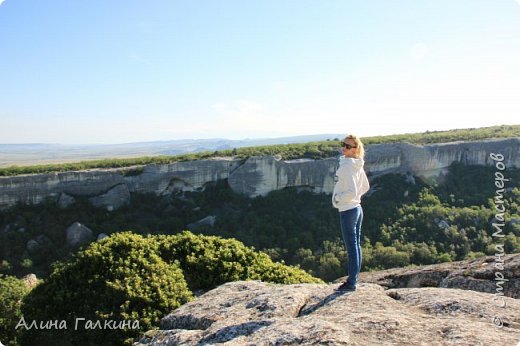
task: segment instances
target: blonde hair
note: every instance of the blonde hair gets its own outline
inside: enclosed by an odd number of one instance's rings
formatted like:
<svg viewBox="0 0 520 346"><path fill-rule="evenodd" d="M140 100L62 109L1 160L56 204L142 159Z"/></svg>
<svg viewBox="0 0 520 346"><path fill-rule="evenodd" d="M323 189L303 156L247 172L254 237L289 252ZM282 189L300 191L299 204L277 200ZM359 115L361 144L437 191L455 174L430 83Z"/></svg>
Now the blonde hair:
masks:
<svg viewBox="0 0 520 346"><path fill-rule="evenodd" d="M356 145L355 157L357 158L364 159L365 153L364 146L360 138L355 135L349 134L343 140L343 142L348 139L355 141Z"/></svg>

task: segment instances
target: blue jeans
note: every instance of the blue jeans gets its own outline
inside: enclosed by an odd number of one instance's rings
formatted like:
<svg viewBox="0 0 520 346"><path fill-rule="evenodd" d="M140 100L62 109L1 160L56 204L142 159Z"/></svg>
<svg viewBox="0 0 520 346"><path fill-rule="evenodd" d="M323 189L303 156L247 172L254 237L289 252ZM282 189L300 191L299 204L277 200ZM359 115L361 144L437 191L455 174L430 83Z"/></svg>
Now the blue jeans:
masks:
<svg viewBox="0 0 520 346"><path fill-rule="evenodd" d="M343 240L348 256L347 272L348 274L347 284L355 286L361 269L362 257L362 252L360 242L361 228L363 217L363 211L361 205L358 206L340 213L340 222Z"/></svg>

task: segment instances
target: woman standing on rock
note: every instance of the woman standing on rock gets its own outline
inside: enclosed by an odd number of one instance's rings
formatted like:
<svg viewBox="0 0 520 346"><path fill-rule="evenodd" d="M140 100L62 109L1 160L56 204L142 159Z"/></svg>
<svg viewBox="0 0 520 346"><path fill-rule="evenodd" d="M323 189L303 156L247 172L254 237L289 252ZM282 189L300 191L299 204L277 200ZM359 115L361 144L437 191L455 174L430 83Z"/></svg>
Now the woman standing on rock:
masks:
<svg viewBox="0 0 520 346"><path fill-rule="evenodd" d="M360 243L361 228L363 217L363 211L360 203L362 195L366 193L369 189L369 183L364 168L364 148L363 144L359 138L353 135L348 135L343 139L339 167L336 172L335 177L335 184L332 196L332 204L339 211L342 236L345 247L348 254L348 267L347 265L348 279L337 289L344 291L355 291L356 285L362 262L362 253Z"/></svg>

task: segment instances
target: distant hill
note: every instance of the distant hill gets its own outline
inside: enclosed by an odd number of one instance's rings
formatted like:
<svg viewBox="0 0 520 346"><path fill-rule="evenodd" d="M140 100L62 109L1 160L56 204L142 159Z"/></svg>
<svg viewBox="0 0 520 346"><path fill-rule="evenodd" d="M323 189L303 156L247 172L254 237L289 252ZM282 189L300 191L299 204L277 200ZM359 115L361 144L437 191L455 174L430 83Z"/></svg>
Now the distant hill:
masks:
<svg viewBox="0 0 520 346"><path fill-rule="evenodd" d="M235 148L282 144L304 143L308 142L323 141L328 139L341 138L342 134L319 134L313 135L271 138L265 138L234 140L221 138L203 139L189 139L113 144L70 145L60 144L33 143L23 144L0 144L0 167L5 167L15 165L19 166L58 163L75 162L85 160L95 160L111 158L126 158L146 156L175 155L204 152L208 151L227 150Z"/></svg>

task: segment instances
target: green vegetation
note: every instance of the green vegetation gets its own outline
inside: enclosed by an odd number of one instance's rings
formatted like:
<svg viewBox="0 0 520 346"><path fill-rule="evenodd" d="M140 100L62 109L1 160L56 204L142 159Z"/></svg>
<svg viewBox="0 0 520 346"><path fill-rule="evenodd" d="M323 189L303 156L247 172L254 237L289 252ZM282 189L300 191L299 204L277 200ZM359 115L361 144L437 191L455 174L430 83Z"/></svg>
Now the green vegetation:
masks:
<svg viewBox="0 0 520 346"><path fill-rule="evenodd" d="M18 339L20 335L20 330L16 330L15 327L22 315L21 311L22 299L29 291L28 286L21 280L11 276L6 276L0 275L0 340L5 343L5 346L14 346L18 345Z"/></svg>
<svg viewBox="0 0 520 346"><path fill-rule="evenodd" d="M111 159L84 161L73 163L53 164L29 166L13 166L0 169L0 176L11 176L27 174L73 171L102 168L130 168L122 173L132 175L139 174L140 170L137 166L152 164L167 164L175 162L206 159L214 157L222 157L233 156L239 158L246 158L251 156L280 155L285 159L306 158L316 159L335 156L338 148L337 139L331 139L326 141L296 144L261 146L238 148L227 150L170 156L158 156L121 159ZM428 131L424 133L400 134L395 135L367 137L362 140L368 145L385 143L406 142L417 144L425 144L458 141L470 141L497 138L520 137L520 125L502 125L482 128L458 129L446 131Z"/></svg>
<svg viewBox="0 0 520 346"><path fill-rule="evenodd" d="M52 203L28 206L18 206L0 214L0 229L8 230L0 233L0 273L19 276L34 272L40 278L50 274L50 262L67 260L73 250L66 247L64 229L74 222L79 221L98 233L113 234L127 229L140 234L176 234L191 224L210 215L216 216L216 223L212 226L190 227L197 233L235 239L268 254L273 260L300 267L316 277L329 281L345 275L346 256L342 242L337 211L330 206L330 195L313 193L293 188L272 192L266 196L251 199L233 192L225 180L205 186L204 192L188 192L165 196L133 194L130 205L113 212L94 208L86 201L80 199L67 209L61 209ZM373 194L364 198L363 249L363 271L413 264L428 264L494 254L494 246L490 222L494 216L492 199L495 193L493 167L455 165L451 166L449 174L442 176L443 183L432 187L416 177L391 174L372 179ZM504 239L507 252L520 252L520 218L518 214L520 199L518 188L509 188L504 195L508 222L503 231L509 235ZM204 266L204 253L194 253L188 272L194 272L200 265ZM207 280L210 285L227 281L231 277L224 272ZM512 182L520 180L520 170L511 168L505 173ZM32 239L39 239L39 247L29 252L26 244ZM187 282L193 284L193 278L186 277ZM225 260L232 264L235 257Z"/></svg>
<svg viewBox="0 0 520 346"><path fill-rule="evenodd" d="M516 137L520 136L520 125L503 125L499 126L495 126L479 128L457 129L445 131L427 131L423 133L403 134L384 136L367 137L365 142L368 144L373 144L395 142L407 142L420 145L434 143L443 143L457 141L471 141L488 139L493 138L501 138Z"/></svg>
<svg viewBox="0 0 520 346"><path fill-rule="evenodd" d="M25 297L22 311L26 321L66 320L68 328L64 330L26 330L22 335L22 344L55 345L99 345L99 339L106 345L131 344L132 339L146 331L158 327L160 319L176 308L192 299L192 289L211 289L225 282L240 280L259 280L276 283L323 282L297 268L275 263L265 254L259 253L237 241L211 236L195 235L187 230L176 235L142 236L128 232L118 233L92 244L69 261L55 264L52 274L42 283L38 285ZM83 320L75 330L76 317L94 321L118 321L139 321L139 329L131 328L110 330L102 329L86 329Z"/></svg>
<svg viewBox="0 0 520 346"><path fill-rule="evenodd" d="M0 340L10 346L24 345L97 345L101 339L108 345L130 344L135 337L158 326L160 318L193 298L193 291L208 290L227 282L239 280L259 280L276 283L294 283L331 281L346 274L347 258L341 237L337 211L331 207L330 195L312 193L303 189L289 188L251 199L233 192L225 180L206 185L203 192L180 192L165 196L133 193L130 205L112 212L92 207L85 198L77 198L74 204L63 210L50 201L37 205L19 205L0 213ZM476 258L496 253L491 224L495 215L493 199L495 192L493 167L471 166L456 163L434 184L409 175L390 174L371 179L372 191L363 200L364 215L362 248L363 254L363 271ZM0 168L0 176L101 168L120 168L125 176L142 174L145 164L204 159L219 156L244 158L255 155L280 155L285 159L331 157L337 152L337 139L322 142L256 147L186 155L92 161L69 164ZM364 138L366 144L407 141L415 144L520 136L520 125ZM506 253L520 252L520 189L513 183L504 192L505 222L502 241ZM98 233L105 233L112 236L77 250L66 246L64 230L77 220ZM139 329L85 329L83 324L75 330L76 317L92 321L139 321ZM35 330L14 329L23 314L26 321L66 320L68 329ZM18 277L32 272L44 280L32 290ZM520 181L520 169L508 168L505 174L510 182ZM215 225L196 225L196 221L210 215L217 217ZM190 223L197 234L185 230Z"/></svg>
<svg viewBox="0 0 520 346"><path fill-rule="evenodd" d="M133 194L129 205L113 212L94 208L86 200L78 199L74 205L61 210L55 202L18 206L0 213L0 273L18 276L33 272L45 280L27 296L22 312L25 318L42 320L81 317L89 319L136 319L140 321L141 330L117 330L109 336L103 331L103 337L110 344L117 344L157 325L159 318L190 299L194 290L208 290L228 281L252 279L280 283L331 281L345 275L347 258L341 238L337 211L330 206L330 195L312 193L303 189L289 188L252 199L235 194L224 180L206 185L203 192L181 192L167 196ZM374 270L401 266L427 264L474 258L495 253L495 241L491 236L493 230L490 225L495 215L493 200L495 194L494 167L470 166L454 164L435 186L410 175L389 174L372 179L372 192L363 199L364 216L363 231L363 270ZM503 242L507 253L520 252L520 190L514 183L504 191L504 206L506 210ZM10 333L20 314L20 299L28 292L17 278L0 278L2 315L9 317L0 321L0 332ZM73 331L65 336L66 331L33 331L20 335L6 335L9 340L21 340L26 344L59 345L60 340L73 340L79 344L94 344L101 330ZM98 233L113 235L78 252L65 246L64 229L77 220ZM215 225L195 225L190 228L198 235L181 229L209 215L217 216ZM520 169L509 168L504 173L513 183L520 180ZM39 245L29 251L28 242L35 239Z"/></svg>
<svg viewBox="0 0 520 346"><path fill-rule="evenodd" d="M158 236L157 240L160 244L159 248L162 257L169 262L178 259L191 289L202 289L207 290L228 282L242 280L260 280L266 282L281 283L285 284L307 282L321 283L322 281L313 277L301 270L278 263L274 263L267 254L254 252L254 248L245 247L241 242L234 239L224 239L213 236L198 236L186 231L174 236Z"/></svg>
<svg viewBox="0 0 520 346"><path fill-rule="evenodd" d="M34 288L25 299L22 312L26 321L41 321L66 320L67 330L41 330L33 329L25 331L22 335L22 344L57 345L97 345L101 339L107 345L118 345L123 340L134 337L143 331L157 326L159 319L192 298L179 267L174 263L165 263L157 254L157 245L138 236L127 233L121 233L92 245L69 262L56 264L52 273L45 281ZM133 329L121 330L85 329L84 320L77 331L75 325L77 317L93 321L106 321L138 320L141 330Z"/></svg>

